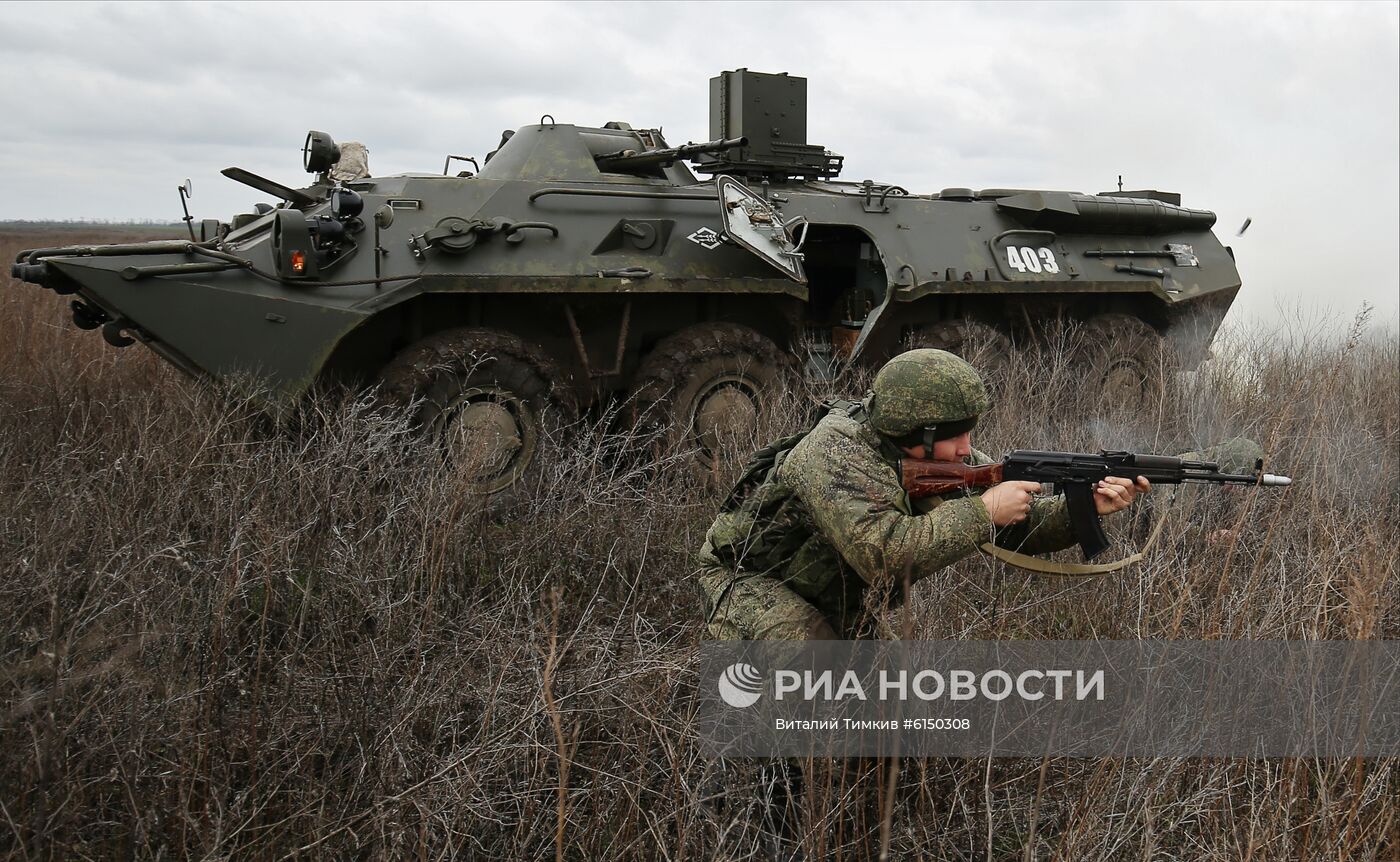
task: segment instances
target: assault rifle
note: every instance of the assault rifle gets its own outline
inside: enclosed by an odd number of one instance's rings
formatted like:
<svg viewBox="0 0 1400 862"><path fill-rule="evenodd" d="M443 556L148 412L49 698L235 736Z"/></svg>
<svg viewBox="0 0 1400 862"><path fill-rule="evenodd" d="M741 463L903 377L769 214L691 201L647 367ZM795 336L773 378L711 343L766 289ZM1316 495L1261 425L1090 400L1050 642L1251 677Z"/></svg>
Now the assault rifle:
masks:
<svg viewBox="0 0 1400 862"><path fill-rule="evenodd" d="M980 466L970 466L960 463L905 458L900 461L901 482L905 491L913 499L944 494L960 489L985 488L1007 481L1024 481L1055 484L1058 492L1065 494L1072 528L1087 561L1092 559L1108 547L1108 541L1099 519L1093 497L1093 487L1106 477L1121 477L1134 480L1141 475L1154 484L1211 483L1277 487L1291 485L1291 478L1262 473L1263 462L1258 460L1251 474L1221 473L1217 463L1185 460L1170 456L1137 454L1124 451L1103 451L1098 455L1034 450L1013 450L999 463Z"/></svg>

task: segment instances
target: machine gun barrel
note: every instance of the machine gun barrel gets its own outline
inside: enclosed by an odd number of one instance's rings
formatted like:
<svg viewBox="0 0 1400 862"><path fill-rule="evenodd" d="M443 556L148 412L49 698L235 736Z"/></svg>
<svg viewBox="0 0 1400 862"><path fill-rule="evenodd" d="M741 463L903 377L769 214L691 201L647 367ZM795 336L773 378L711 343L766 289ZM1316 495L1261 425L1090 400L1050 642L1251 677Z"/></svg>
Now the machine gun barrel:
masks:
<svg viewBox="0 0 1400 862"><path fill-rule="evenodd" d="M600 171L625 171L669 165L678 159L690 158L697 155L723 152L736 147L744 146L748 141L745 137L730 139L724 139L701 143L690 143L677 147L647 150L639 153L629 150L624 150L595 157Z"/></svg>

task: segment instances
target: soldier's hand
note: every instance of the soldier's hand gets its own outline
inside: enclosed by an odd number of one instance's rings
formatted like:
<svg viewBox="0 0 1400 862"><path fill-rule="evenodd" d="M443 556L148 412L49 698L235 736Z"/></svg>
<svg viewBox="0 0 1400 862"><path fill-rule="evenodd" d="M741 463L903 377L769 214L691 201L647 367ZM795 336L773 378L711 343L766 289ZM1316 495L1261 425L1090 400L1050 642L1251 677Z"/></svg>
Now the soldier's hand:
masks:
<svg viewBox="0 0 1400 862"><path fill-rule="evenodd" d="M1137 493L1148 493L1151 489L1150 482L1144 477L1138 476L1135 483L1125 478L1109 477L1096 484L1094 491L1094 499L1099 516L1109 515L1127 508L1132 504Z"/></svg>
<svg viewBox="0 0 1400 862"><path fill-rule="evenodd" d="M980 496L994 525L1000 527L1022 522L1028 516L1031 507L1032 495L1041 491L1041 485L1035 482L1021 481L1009 481L993 486Z"/></svg>

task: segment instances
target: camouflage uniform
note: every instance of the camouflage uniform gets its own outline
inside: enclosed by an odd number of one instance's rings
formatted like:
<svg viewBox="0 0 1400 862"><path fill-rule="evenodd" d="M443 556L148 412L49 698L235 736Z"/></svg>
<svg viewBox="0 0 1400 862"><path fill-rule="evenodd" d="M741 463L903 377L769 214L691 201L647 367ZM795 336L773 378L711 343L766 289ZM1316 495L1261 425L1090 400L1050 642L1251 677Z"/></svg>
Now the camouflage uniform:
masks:
<svg viewBox="0 0 1400 862"><path fill-rule="evenodd" d="M1238 508L1245 499L1243 493L1249 486L1229 485L1217 486L1183 483L1148 501L1138 515L1143 526L1169 513L1175 517L1186 517L1190 532L1202 531L1208 535L1233 527L1237 520ZM1247 438L1231 438L1198 451L1185 452L1177 457L1187 460L1213 462L1225 473L1250 474L1264 455L1261 445Z"/></svg>
<svg viewBox="0 0 1400 862"><path fill-rule="evenodd" d="M369 177L368 160L368 150L361 142L349 141L340 145L340 157L336 164L329 171L331 178L340 182L349 182Z"/></svg>
<svg viewBox="0 0 1400 862"><path fill-rule="evenodd" d="M1253 472L1257 462L1265 457L1261 446L1255 441L1242 437L1228 439L1198 452L1188 452L1178 456L1184 459L1213 462L1218 464L1222 472L1247 474Z"/></svg>
<svg viewBox="0 0 1400 862"><path fill-rule="evenodd" d="M969 555L987 540L1028 553L1043 553L1072 546L1075 542L1063 500L1036 500L1026 522L1010 527L995 529L979 496L957 494L911 502L901 486L897 469L900 449L872 426L866 404L838 405L790 450L791 437L774 445L772 463L747 491L729 500L710 529L699 555L707 618L707 636L716 639L776 639L863 638L877 636L879 610L902 603L904 588ZM990 463L985 454L975 453L970 463Z"/></svg>

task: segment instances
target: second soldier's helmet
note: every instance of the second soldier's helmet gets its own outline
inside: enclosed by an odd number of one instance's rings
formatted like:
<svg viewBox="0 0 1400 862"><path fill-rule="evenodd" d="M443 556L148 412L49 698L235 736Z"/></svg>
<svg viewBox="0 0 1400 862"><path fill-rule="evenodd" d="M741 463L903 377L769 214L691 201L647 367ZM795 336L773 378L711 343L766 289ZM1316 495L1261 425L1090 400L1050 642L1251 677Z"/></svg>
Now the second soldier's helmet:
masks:
<svg viewBox="0 0 1400 862"><path fill-rule="evenodd" d="M1253 472L1258 464L1264 457L1264 453L1259 444L1248 438L1237 437L1225 440L1202 450L1185 453L1178 457L1188 460L1197 460L1217 463L1224 473L1247 474Z"/></svg>
<svg viewBox="0 0 1400 862"><path fill-rule="evenodd" d="M979 415L991 408L991 400L979 373L965 360L947 351L932 349L914 349L895 356L879 370L865 404L870 425L875 431L904 445L916 445L954 437L973 428Z"/></svg>

